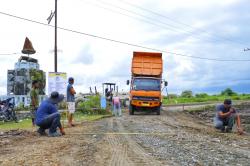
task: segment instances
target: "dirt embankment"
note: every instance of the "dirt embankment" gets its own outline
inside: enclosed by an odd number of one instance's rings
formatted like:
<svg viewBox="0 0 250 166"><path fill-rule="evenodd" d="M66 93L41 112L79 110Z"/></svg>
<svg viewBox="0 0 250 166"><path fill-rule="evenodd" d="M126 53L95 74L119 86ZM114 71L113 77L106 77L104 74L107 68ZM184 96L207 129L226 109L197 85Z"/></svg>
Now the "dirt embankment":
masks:
<svg viewBox="0 0 250 166"><path fill-rule="evenodd" d="M234 133L226 134L217 132L211 125L197 115L193 115L182 112L175 112L164 110L160 116L140 114L129 116L127 112L121 117L113 117L100 120L93 122L85 122L73 128L66 128L67 135L58 138L38 137L34 132L20 131L13 131L8 134L4 133L0 134L0 165L89 165L91 166L96 165L101 166L105 165L124 166L137 165L141 166L148 165L235 165L248 165L250 158L250 140L249 136L239 136Z"/></svg>

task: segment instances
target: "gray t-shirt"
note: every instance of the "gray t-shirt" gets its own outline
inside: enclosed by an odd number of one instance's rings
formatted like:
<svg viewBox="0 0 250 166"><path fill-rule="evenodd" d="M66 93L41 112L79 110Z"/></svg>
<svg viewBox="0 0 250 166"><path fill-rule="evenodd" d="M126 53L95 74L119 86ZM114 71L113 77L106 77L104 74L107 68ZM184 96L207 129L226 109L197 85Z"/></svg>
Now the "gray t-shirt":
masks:
<svg viewBox="0 0 250 166"><path fill-rule="evenodd" d="M224 104L219 104L221 105L217 105L216 108L216 117L220 118L221 119L223 118L219 117L219 112L221 112L226 113L230 111L230 108L226 109L228 108L225 108ZM236 112L235 108L233 108L236 114L237 110Z"/></svg>

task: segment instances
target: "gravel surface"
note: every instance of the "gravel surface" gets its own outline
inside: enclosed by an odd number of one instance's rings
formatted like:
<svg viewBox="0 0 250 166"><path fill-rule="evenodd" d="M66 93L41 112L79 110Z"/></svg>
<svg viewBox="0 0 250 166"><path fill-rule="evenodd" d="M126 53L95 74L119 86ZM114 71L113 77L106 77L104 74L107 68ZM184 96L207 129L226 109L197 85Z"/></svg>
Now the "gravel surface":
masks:
<svg viewBox="0 0 250 166"><path fill-rule="evenodd" d="M16 130L5 132L0 132L0 165L92 165L102 166L104 165L117 166L133 166L181 165L241 165L245 166L249 165L250 157L250 139L249 135L240 136L235 133L221 133L214 129L210 120L210 112L204 113L205 115L201 116L202 112L197 112L192 114L180 111L170 111L166 107L160 116L140 113L130 117L127 112L121 117L111 117L92 122L85 122L72 128L66 128L66 135L58 138L41 137L31 131L26 131ZM249 111L247 107L242 108L247 115Z"/></svg>

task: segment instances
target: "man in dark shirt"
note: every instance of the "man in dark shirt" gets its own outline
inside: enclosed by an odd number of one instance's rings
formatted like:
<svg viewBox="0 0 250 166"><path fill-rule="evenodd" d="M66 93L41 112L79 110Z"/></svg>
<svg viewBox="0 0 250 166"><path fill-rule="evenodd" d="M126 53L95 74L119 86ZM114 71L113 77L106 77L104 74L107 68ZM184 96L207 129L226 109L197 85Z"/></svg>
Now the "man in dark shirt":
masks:
<svg viewBox="0 0 250 166"><path fill-rule="evenodd" d="M234 124L236 120L237 129L239 134L243 134L243 129L242 131L240 117L236 110L231 106L232 102L231 99L225 99L224 102L224 104L218 105L216 108L216 117L214 118L214 122L215 128L219 129L223 132L231 132Z"/></svg>
<svg viewBox="0 0 250 166"><path fill-rule="evenodd" d="M36 116L35 122L38 127L39 125L38 133L40 133L40 135L46 135L45 130L48 129L49 129L49 136L54 137L60 136L65 134L60 121L60 115L57 108L57 104L63 100L64 98L65 97L57 92L52 92L50 97L46 100L42 102L37 111ZM61 129L60 130L60 133L57 132L57 128Z"/></svg>

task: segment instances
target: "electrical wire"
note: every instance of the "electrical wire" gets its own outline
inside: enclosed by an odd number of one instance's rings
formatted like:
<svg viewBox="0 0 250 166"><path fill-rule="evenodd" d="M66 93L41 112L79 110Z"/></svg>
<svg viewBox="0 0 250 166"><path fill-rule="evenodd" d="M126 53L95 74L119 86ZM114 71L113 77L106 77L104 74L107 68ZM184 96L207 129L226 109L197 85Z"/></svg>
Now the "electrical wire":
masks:
<svg viewBox="0 0 250 166"><path fill-rule="evenodd" d="M195 28L185 23L178 21L175 19L171 18L159 13L149 9L144 8L138 5L136 5L132 3L125 0L117 0L123 3L136 8L147 12L163 18L171 21L180 25L182 25L190 28L194 30L195 31L199 31L204 33L210 36L211 37L209 33L207 33L209 32L200 28ZM224 37L215 35L211 36L214 38L216 38L221 40L225 40L230 42L235 43L242 45L246 45L247 44L240 41L236 41L232 40L229 38Z"/></svg>
<svg viewBox="0 0 250 166"><path fill-rule="evenodd" d="M4 55L2 56L9 55L16 55L21 53L0 53L0 56Z"/></svg>
<svg viewBox="0 0 250 166"><path fill-rule="evenodd" d="M178 32L191 33L193 32L189 31L183 30L178 27L172 25L166 24L166 23L159 20L156 20L150 17L148 17L144 15L127 9L123 8L120 7L111 3L100 0L95 0L105 5L110 6L111 6L120 10L130 13L134 15L136 15L142 18L141 18L136 17L119 12L110 8L104 7L98 4L94 3L91 1L85 0L88 4L104 9L114 13L126 16L140 21L144 21L145 22L153 25L162 27L172 31ZM159 24L160 23L162 24Z"/></svg>
<svg viewBox="0 0 250 166"><path fill-rule="evenodd" d="M187 36L202 40L204 40L205 39L199 36L203 34L195 34L195 32L193 31L188 31L172 25L166 23L159 20L154 20L158 22L152 22L152 18L144 16L144 15L137 13L133 11L130 11L126 9L120 7L107 2L105 2L101 0L95 0L107 5L109 4L111 4L109 5L128 12L134 14L142 18L135 17L130 15L128 15L112 9L110 8L104 7L100 5L93 3L93 1L89 2L88 0L87 4L88 4L107 10L107 11L122 15L128 17L150 24L154 25L158 27L162 27L162 28L170 30L176 32L181 32L186 34L190 34ZM229 42L233 43L246 47L247 44L242 42L231 40L229 38L221 37L217 36L213 34L213 36L206 31L201 29L196 29L192 27L192 29L201 31L202 32L210 38L211 39L206 41L213 42L218 42L223 40ZM162 24L159 24L160 23Z"/></svg>
<svg viewBox="0 0 250 166"><path fill-rule="evenodd" d="M158 26L165 28L167 28L169 30L174 31L176 32L177 30L172 27L168 26L168 27L162 25L151 21L149 21L145 19L140 18L130 15L114 10L110 8L105 7L98 4L91 2L93 1L89 2L88 0L87 4L92 5L99 8L106 10L110 12L122 15L133 19L145 22L149 24L156 25L154 26L160 27Z"/></svg>
<svg viewBox="0 0 250 166"><path fill-rule="evenodd" d="M87 33L78 31L76 30L69 29L62 27L57 27L58 29L70 32L87 36L104 40L112 42L121 44L145 49L159 52L166 53L174 55L179 56L196 59L206 60L213 61L227 61L236 62L234 61L243 62L250 61L250 59L244 59L246 60L240 59L226 59L208 58L195 56L184 54L167 51L155 48L153 48L136 44L126 42L118 40L108 38L100 36ZM37 21L14 15L3 12L0 11L0 14L18 19L34 23L46 26L53 27L55 27L52 25L48 25L48 24Z"/></svg>
<svg viewBox="0 0 250 166"><path fill-rule="evenodd" d="M177 32L181 32L184 33L189 34L189 37L193 37L194 38L203 40L204 39L199 36L202 34L195 34L194 31L188 31L179 27L168 24L159 20L153 20L156 22L152 22L152 18L146 16L139 13L122 8L111 3L105 2L101 0L96 0L103 4L109 5L124 11L131 13L140 17L143 17L144 19L136 17L122 13L106 7L101 6L97 4L93 3L93 1L87 1L87 3L95 6L99 8L101 8L117 14L123 15L140 21L146 22L146 23L154 25L158 27L162 27L162 28ZM246 47L246 43L245 43L234 41L224 37L220 37L215 35L211 36L207 31L200 29L196 29L192 27L192 29L197 31L198 30L204 33L210 37L211 39L214 38L214 40L209 40L212 42L224 40L229 42L238 44L243 46ZM190 25L189 27L191 27ZM159 24L160 23L162 24Z"/></svg>

